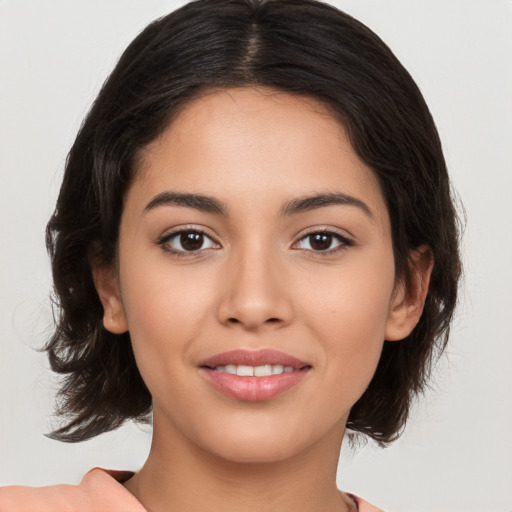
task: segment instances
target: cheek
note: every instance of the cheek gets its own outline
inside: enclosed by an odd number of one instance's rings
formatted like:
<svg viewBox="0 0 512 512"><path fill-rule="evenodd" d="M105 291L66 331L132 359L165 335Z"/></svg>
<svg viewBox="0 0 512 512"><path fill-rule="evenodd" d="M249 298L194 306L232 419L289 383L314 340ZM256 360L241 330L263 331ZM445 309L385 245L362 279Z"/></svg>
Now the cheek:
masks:
<svg viewBox="0 0 512 512"><path fill-rule="evenodd" d="M187 267L178 268L170 266L164 258L148 258L141 272L140 255L132 254L122 262L121 271L122 294L131 338L138 365L142 374L153 373L159 367L165 373L165 367L190 359L196 349L193 342L205 328L208 316L204 313L211 308L213 286L208 286L207 278L200 272L187 272Z"/></svg>
<svg viewBox="0 0 512 512"><path fill-rule="evenodd" d="M350 345L363 340L370 342L375 337L382 340L390 310L390 305L394 287L394 278L393 261L389 259L381 265L354 265L329 275L317 276L315 281L307 284L302 291L304 298L303 316L309 319L322 334L325 338L337 337L341 340L340 349L346 344Z"/></svg>
<svg viewBox="0 0 512 512"><path fill-rule="evenodd" d="M364 391L372 378L379 360L385 337L385 333L394 286L394 266L393 259L388 257L378 265L373 266L364 265L351 267L350 273L342 273L334 279L325 280L323 286L309 287L304 309L302 314L310 331L322 346L322 365L327 369L325 376L334 393L344 393L347 400L353 404Z"/></svg>

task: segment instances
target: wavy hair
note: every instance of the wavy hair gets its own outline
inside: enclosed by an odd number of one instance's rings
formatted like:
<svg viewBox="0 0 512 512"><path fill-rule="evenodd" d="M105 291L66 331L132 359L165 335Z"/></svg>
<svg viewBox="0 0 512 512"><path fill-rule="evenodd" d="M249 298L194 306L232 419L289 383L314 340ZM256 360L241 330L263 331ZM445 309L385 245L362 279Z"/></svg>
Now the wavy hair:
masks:
<svg viewBox="0 0 512 512"><path fill-rule="evenodd" d="M389 210L397 277L408 279L410 251L426 243L431 249L435 263L422 316L412 333L400 342L386 342L372 382L350 412L347 428L367 435L383 445L396 439L405 425L413 397L425 388L435 357L444 350L455 305L460 271L458 223L440 140L429 109L413 79L379 37L357 20L329 5L313 0L196 0L147 26L125 50L87 115L68 156L57 206L47 226L47 246L51 256L57 317L55 332L45 347L52 369L63 377L56 411L67 423L47 436L63 441L79 442L119 427L125 420L147 421L152 408L152 398L139 373L128 333L116 335L106 331L102 323L103 309L92 279L91 261L115 262L124 193L134 178L141 150L161 133L184 106L205 89L262 86L317 99L327 106L344 126L356 153L377 175Z"/></svg>

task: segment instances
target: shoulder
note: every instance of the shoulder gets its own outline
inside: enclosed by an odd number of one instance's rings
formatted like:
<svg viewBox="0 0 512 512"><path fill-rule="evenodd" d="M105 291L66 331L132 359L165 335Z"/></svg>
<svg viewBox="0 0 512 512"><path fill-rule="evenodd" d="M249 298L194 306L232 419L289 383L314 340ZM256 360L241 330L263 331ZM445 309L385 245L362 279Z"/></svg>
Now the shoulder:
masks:
<svg viewBox="0 0 512 512"><path fill-rule="evenodd" d="M109 471L98 468L94 468L85 475L78 486L65 484L42 487L10 486L0 488L0 512L121 512L146 512L144 508L120 483L130 477L131 473L120 471Z"/></svg>
<svg viewBox="0 0 512 512"><path fill-rule="evenodd" d="M374 506L362 499L352 494L348 494L354 501L356 503L358 512L384 512L383 510Z"/></svg>

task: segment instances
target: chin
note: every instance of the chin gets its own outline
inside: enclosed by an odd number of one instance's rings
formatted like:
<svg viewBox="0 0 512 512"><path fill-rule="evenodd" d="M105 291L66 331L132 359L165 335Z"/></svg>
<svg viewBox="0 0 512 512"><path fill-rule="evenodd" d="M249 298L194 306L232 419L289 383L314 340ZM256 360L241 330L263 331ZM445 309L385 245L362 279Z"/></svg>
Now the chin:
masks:
<svg viewBox="0 0 512 512"><path fill-rule="evenodd" d="M260 425L253 423L249 429L247 425L242 429L225 429L221 428L217 431L210 430L208 438L198 444L218 458L229 462L245 464L261 464L276 463L291 459L306 451L308 447L315 444L318 440L314 432L292 431L285 425Z"/></svg>
<svg viewBox="0 0 512 512"><path fill-rule="evenodd" d="M229 446L223 447L216 445L214 454L219 458L223 459L227 462L242 464L267 464L278 463L292 458L302 451L295 446L287 446L280 442L273 443L268 439L261 443L233 443Z"/></svg>

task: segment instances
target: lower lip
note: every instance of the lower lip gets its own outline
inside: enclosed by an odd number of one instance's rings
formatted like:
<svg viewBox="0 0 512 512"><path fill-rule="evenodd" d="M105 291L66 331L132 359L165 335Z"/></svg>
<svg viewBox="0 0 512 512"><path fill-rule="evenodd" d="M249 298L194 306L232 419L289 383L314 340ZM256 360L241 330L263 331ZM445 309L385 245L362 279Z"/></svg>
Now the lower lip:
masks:
<svg viewBox="0 0 512 512"><path fill-rule="evenodd" d="M309 367L293 371L293 372L261 377L244 377L223 372L218 372L211 369L202 367L200 372L207 380L211 384L217 389L227 396L240 400L255 402L260 401L267 401L277 396L300 383L305 377L309 371Z"/></svg>

